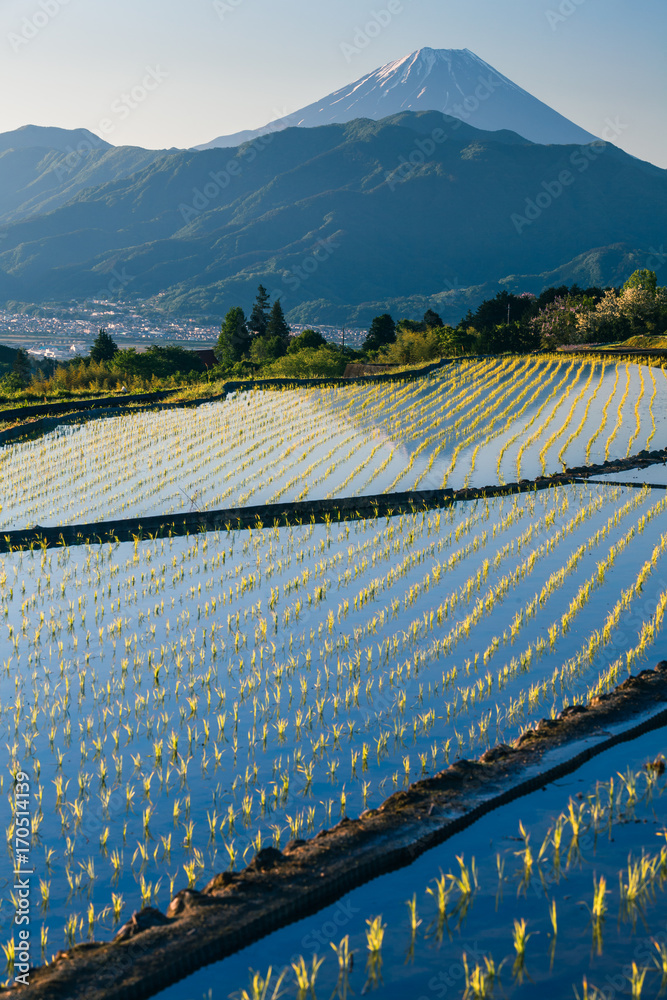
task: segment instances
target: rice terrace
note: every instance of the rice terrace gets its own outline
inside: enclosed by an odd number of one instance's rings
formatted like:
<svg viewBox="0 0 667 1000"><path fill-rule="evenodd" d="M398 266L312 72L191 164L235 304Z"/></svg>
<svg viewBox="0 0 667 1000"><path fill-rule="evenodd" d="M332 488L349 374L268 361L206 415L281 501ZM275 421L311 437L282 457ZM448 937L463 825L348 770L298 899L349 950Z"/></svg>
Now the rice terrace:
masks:
<svg viewBox="0 0 667 1000"><path fill-rule="evenodd" d="M641 18L630 3L343 0L70 3L66 0L12 0L0 6L0 372L0 797L6 850L0 873L0 1000L651 1000L667 996L667 136L664 126L666 5L655 0Z"/></svg>
<svg viewBox="0 0 667 1000"><path fill-rule="evenodd" d="M32 764L30 854L41 859L38 885L42 959L72 954L46 965L25 996L86 996L148 996L164 983L154 969L128 989L89 970L72 982L66 969L95 957L85 942L113 939L120 950L192 913L202 890L238 899L240 871L280 867L319 832L376 811L465 760L496 759L490 748L508 745L569 706L592 704L660 657L667 593L667 482L664 473L666 371L659 365L592 357L530 355L458 360L395 380L234 391L202 406L91 419L5 446L0 456L5 496L0 516L4 530L52 528L158 514L212 510L283 502L392 495L404 490L477 488L476 499L391 514L264 522L212 531L137 533L132 541L7 547L1 561L3 636L2 698L4 738L15 762L8 787L26 784L19 762L27 754ZM660 908L667 856L651 828L635 844L621 834L637 817L659 818L664 766L644 771L636 751L626 748L579 797L549 792L550 822L529 798L511 805L516 851L501 839L491 855L442 844L419 879L361 889L339 938L294 959L297 995L320 983L344 990L401 975L405 952L432 978L443 949L460 942L460 995L485 996L506 980L518 996L540 975L577 981L577 951L553 961L590 923L594 957L633 939ZM507 926L504 937L478 924L486 893L500 893ZM641 457L653 456L634 486L631 471L562 477L573 466L642 466ZM250 989L274 991L282 972L261 969ZM367 968L351 971L347 949L368 952ZM439 805L440 822L471 806ZM573 883L593 915L569 902ZM520 480L524 492L502 496L502 486ZM396 806L397 837L408 821ZM617 827L621 851L607 842Z"/></svg>

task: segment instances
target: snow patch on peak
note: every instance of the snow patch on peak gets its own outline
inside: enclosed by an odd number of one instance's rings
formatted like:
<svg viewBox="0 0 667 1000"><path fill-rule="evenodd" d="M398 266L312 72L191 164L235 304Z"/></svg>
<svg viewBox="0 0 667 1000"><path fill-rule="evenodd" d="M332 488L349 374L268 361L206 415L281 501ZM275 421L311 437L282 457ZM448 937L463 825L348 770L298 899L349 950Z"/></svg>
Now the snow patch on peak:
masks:
<svg viewBox="0 0 667 1000"><path fill-rule="evenodd" d="M437 62L438 60L438 55L435 50L428 48L423 48L418 51L419 61L426 74L429 74Z"/></svg>

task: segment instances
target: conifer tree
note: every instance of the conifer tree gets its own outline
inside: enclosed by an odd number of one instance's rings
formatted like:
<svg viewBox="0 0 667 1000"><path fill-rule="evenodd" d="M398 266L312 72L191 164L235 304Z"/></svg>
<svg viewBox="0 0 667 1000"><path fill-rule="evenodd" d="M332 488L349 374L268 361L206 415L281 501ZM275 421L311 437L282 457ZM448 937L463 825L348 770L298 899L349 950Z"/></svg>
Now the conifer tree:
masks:
<svg viewBox="0 0 667 1000"><path fill-rule="evenodd" d="M96 363L111 360L118 351L117 345L105 329L100 329L97 337L91 346L90 355L90 360Z"/></svg>
<svg viewBox="0 0 667 1000"><path fill-rule="evenodd" d="M279 298L273 304L266 332L267 339L277 338L279 340L282 354L286 353L290 342L290 337L291 333L290 328L285 319L284 313Z"/></svg>
<svg viewBox="0 0 667 1000"><path fill-rule="evenodd" d="M27 385L30 378L31 368L30 358L24 348L18 348L12 366L12 372L24 386Z"/></svg>
<svg viewBox="0 0 667 1000"><path fill-rule="evenodd" d="M374 318L369 331L362 346L362 350L367 351L372 350L376 350L395 341L396 337L396 326L390 314L384 314Z"/></svg>
<svg viewBox="0 0 667 1000"><path fill-rule="evenodd" d="M220 334L214 351L219 362L224 365L231 365L244 357L250 346L250 336L247 328L245 315L242 307L232 307L228 312L222 325Z"/></svg>
<svg viewBox="0 0 667 1000"><path fill-rule="evenodd" d="M261 337L265 336L270 318L270 297L265 287L261 283L258 288L257 295L248 324L248 328L257 336Z"/></svg>

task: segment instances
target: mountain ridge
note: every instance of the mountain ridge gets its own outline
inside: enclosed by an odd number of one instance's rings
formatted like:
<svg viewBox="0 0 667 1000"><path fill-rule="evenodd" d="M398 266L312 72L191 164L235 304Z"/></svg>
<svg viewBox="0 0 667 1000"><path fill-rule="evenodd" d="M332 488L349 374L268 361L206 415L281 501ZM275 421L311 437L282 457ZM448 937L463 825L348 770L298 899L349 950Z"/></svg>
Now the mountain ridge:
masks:
<svg viewBox="0 0 667 1000"><path fill-rule="evenodd" d="M79 153L91 150L101 150L114 148L110 144L85 128L67 129L54 126L38 126L29 124L7 132L0 133L0 152L4 152L10 149L43 148L58 151L64 153Z"/></svg>
<svg viewBox="0 0 667 1000"><path fill-rule="evenodd" d="M79 189L63 205L0 226L0 295L4 300L40 301L108 296L113 291L183 316L223 315L233 303L250 303L260 282L278 296L291 320L351 322L360 305L433 299L458 289L499 288L513 276L531 277L536 288L542 275L561 273L582 254L590 259L571 267L597 274L603 285L661 243L667 220L667 172L637 160L610 144L541 146L505 130L491 134L436 112L404 112L379 122L365 119L311 129L293 128L273 134L262 149L252 142L233 150L166 151L144 162L131 174ZM89 157L128 156L127 151L116 149ZM542 206L532 220L528 205ZM513 215L528 221L517 228ZM567 172L572 182L560 183Z"/></svg>

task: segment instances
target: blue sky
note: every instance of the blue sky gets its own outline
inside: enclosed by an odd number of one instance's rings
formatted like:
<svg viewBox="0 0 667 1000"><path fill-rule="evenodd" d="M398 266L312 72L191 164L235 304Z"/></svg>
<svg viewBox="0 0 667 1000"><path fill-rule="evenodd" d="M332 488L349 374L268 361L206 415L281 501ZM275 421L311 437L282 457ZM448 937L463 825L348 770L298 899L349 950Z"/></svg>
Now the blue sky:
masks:
<svg viewBox="0 0 667 1000"><path fill-rule="evenodd" d="M155 147L186 146L207 141L219 134L260 126L275 117L294 111L386 62L425 45L437 48L469 48L519 85L596 135L608 118L623 125L618 144L630 152L667 168L667 131L665 127L667 4L660 0L508 0L391 0L396 10L366 46L350 54L357 31L387 9L389 0L173 0L3 0L0 12L0 42L4 47L0 64L0 132L29 123L98 129L106 119L108 141ZM122 95L140 88L152 72L145 99L128 107Z"/></svg>

